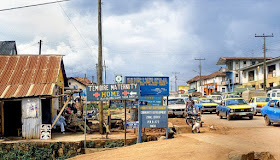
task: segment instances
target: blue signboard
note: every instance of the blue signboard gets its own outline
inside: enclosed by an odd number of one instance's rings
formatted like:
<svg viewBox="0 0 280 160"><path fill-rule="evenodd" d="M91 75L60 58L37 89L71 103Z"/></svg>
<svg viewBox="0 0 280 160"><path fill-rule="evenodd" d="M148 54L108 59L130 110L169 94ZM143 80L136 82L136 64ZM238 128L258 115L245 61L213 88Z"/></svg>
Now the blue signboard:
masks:
<svg viewBox="0 0 280 160"><path fill-rule="evenodd" d="M130 83L132 84L106 84L98 86L87 86L86 90L87 96L87 100L90 101L97 101L116 100L121 100L136 99L140 99L140 88L139 84L134 84Z"/></svg>
<svg viewBox="0 0 280 160"><path fill-rule="evenodd" d="M126 128L129 129L135 129L139 127L139 121L128 121L126 125Z"/></svg>
<svg viewBox="0 0 280 160"><path fill-rule="evenodd" d="M145 128L167 128L168 126L168 113L167 106L141 106L140 109L141 118L142 126L140 127Z"/></svg>
<svg viewBox="0 0 280 160"><path fill-rule="evenodd" d="M141 96L158 95L165 96L169 96L169 77L134 77L126 76L125 79L126 83L130 84L131 83L136 83L140 84Z"/></svg>
<svg viewBox="0 0 280 160"><path fill-rule="evenodd" d="M124 102L120 101L112 100L110 105L112 106L110 107L124 107ZM129 108L138 108L138 101L126 101L126 106ZM149 104L145 101L139 101L139 104L140 106L147 105Z"/></svg>
<svg viewBox="0 0 280 160"><path fill-rule="evenodd" d="M148 106L162 106L163 104L162 103L163 97L161 96L141 96L140 101L146 101Z"/></svg>

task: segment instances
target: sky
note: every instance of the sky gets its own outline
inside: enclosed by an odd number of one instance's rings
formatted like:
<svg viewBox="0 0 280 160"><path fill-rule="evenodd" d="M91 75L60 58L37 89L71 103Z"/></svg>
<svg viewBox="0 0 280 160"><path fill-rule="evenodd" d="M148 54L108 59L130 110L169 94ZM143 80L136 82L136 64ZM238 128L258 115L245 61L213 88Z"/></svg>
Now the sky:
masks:
<svg viewBox="0 0 280 160"><path fill-rule="evenodd" d="M202 63L202 75L207 75L219 70L220 66L215 65L219 58L225 56L263 56L263 38L255 38L255 34L274 34L273 38L266 38L267 56L274 57L279 56L280 46L280 1L274 0L267 1L259 0L239 0L231 1L213 0L209 1L203 0L102 0L103 59L106 63L107 69L106 84L114 83L114 75L131 76L168 76L173 90L175 85L174 72L178 72L177 77L177 85L186 85L186 81L199 74L198 62L194 58L206 58ZM70 0L72 1L34 7L0 12L0 41L15 40L17 44L18 54L38 54L39 47L38 42L42 39L42 54L62 54L67 76L91 77L96 81L96 68L98 49L97 0ZM0 0L0 9L50 2L56 0Z"/></svg>

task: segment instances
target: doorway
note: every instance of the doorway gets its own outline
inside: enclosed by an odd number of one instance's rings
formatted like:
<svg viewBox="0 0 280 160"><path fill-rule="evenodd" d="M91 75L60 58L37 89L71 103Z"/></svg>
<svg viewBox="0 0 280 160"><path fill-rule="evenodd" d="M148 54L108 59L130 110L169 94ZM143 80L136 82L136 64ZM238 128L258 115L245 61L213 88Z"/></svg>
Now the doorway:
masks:
<svg viewBox="0 0 280 160"><path fill-rule="evenodd" d="M13 136L14 137L19 135L19 132L22 128L22 122L21 117L22 119L21 101L4 101L4 136L7 137Z"/></svg>
<svg viewBox="0 0 280 160"><path fill-rule="evenodd" d="M41 99L42 109L42 124L51 124L51 116L52 118L51 114L52 116L51 109L51 99Z"/></svg>

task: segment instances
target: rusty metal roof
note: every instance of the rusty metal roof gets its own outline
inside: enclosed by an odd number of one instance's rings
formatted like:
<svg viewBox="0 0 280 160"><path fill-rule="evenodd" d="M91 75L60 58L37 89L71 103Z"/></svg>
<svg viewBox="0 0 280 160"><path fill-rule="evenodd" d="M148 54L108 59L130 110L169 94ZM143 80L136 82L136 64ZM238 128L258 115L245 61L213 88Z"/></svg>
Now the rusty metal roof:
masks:
<svg viewBox="0 0 280 160"><path fill-rule="evenodd" d="M45 95L52 95L54 86L57 81L60 69L63 64L61 55L15 55L11 56L7 55L0 55L0 99L13 98L25 97Z"/></svg>

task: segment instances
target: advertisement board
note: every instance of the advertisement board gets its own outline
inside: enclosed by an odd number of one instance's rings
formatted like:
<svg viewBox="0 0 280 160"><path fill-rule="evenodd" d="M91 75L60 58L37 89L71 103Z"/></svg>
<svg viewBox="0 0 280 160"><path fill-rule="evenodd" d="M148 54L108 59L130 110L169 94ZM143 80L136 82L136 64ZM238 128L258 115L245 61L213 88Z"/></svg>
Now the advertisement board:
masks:
<svg viewBox="0 0 280 160"><path fill-rule="evenodd" d="M134 83L140 84L141 96L148 96L155 95L168 96L169 94L169 77L140 77L126 76L125 78L125 82L129 84Z"/></svg>
<svg viewBox="0 0 280 160"><path fill-rule="evenodd" d="M87 96L87 101L98 101L117 100L123 100L136 99L140 99L140 88L139 84L103 84L105 85L95 86L87 86L86 90Z"/></svg>
<svg viewBox="0 0 280 160"><path fill-rule="evenodd" d="M178 93L181 94L188 94L189 86L178 86Z"/></svg>

